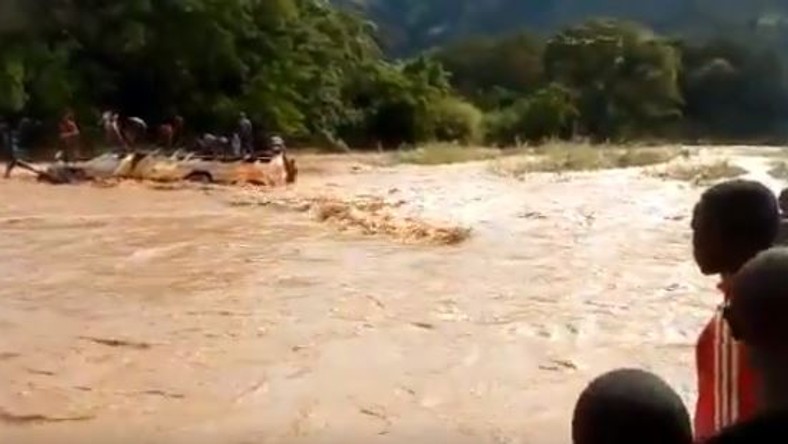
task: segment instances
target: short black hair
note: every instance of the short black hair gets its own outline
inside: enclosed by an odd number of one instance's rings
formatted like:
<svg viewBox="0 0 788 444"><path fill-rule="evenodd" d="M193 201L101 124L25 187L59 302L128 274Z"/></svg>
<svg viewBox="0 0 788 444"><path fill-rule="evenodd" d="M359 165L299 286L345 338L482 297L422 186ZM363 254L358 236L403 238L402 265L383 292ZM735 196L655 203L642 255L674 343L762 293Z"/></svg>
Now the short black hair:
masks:
<svg viewBox="0 0 788 444"><path fill-rule="evenodd" d="M655 444L659 443L688 444L692 442L692 428L689 414L679 395L657 375L640 370L622 369L605 374L591 382L581 395L576 405L572 422L572 435L574 444L605 444L632 443Z"/></svg>
<svg viewBox="0 0 788 444"><path fill-rule="evenodd" d="M784 411L773 413L759 414L755 418L745 421L740 422L723 430L717 435L709 439L705 444L738 444L745 443L749 444L778 443L784 443L786 435L788 437L788 417Z"/></svg>
<svg viewBox="0 0 788 444"><path fill-rule="evenodd" d="M735 338L753 346L766 346L788 344L788 248L776 247L760 253L754 258L747 262L735 276L732 282L732 292L735 296L726 308L725 315Z"/></svg>
<svg viewBox="0 0 788 444"><path fill-rule="evenodd" d="M760 182L745 180L732 180L713 186L703 193L697 209L718 226L723 237L740 242L750 247L756 251L761 251L772 246L778 234L780 221L780 213L777 200L773 192Z"/></svg>
<svg viewBox="0 0 788 444"><path fill-rule="evenodd" d="M788 188L784 188L780 193L778 197L778 201L780 208L781 212L788 212Z"/></svg>

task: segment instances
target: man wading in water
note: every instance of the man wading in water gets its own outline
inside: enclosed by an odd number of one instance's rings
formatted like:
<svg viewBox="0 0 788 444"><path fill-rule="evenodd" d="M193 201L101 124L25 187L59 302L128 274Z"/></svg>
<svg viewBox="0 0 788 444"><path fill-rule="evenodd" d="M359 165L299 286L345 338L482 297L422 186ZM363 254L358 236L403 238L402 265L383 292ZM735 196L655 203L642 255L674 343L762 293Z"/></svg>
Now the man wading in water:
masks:
<svg viewBox="0 0 788 444"><path fill-rule="evenodd" d="M0 119L0 146L2 146L3 159L6 163L5 171L3 177L5 178L9 178L12 171L15 167L17 163L18 153L16 142L10 124L4 119Z"/></svg>
<svg viewBox="0 0 788 444"><path fill-rule="evenodd" d="M25 158L32 145L33 135L37 125L29 118L24 117L19 120L17 127L13 128L5 122L0 122L0 134L2 134L2 144L4 147L6 160L7 162L4 174L4 178L9 178L12 172Z"/></svg>
<svg viewBox="0 0 788 444"><path fill-rule="evenodd" d="M79 141L80 133L78 125L77 125L73 111L69 110L64 113L64 114L59 124L59 136L65 156L66 162L76 160L80 157Z"/></svg>
<svg viewBox="0 0 788 444"><path fill-rule="evenodd" d="M240 140L242 155L245 157L254 155L254 144L253 125L245 113L240 113L238 125L238 132Z"/></svg>
<svg viewBox="0 0 788 444"><path fill-rule="evenodd" d="M695 208L692 223L694 255L697 264L705 276L720 275L722 279L719 288L726 302L733 298L730 279L750 259L773 245L779 229L780 217L777 200L773 193L763 185L757 182L737 180L715 186L705 192ZM728 426L752 417L755 407L755 391L753 387L752 374L742 345L734 340L719 308L700 336L696 350L698 381L698 401L696 409L695 426L696 438L701 441L709 438Z"/></svg>

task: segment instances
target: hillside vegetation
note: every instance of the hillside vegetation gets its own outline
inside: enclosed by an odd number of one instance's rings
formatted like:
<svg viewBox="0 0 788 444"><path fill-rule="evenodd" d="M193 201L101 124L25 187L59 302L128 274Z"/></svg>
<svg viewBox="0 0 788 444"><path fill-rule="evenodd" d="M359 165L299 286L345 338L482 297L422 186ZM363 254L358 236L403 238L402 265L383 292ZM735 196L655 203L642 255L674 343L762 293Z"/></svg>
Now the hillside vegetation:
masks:
<svg viewBox="0 0 788 444"><path fill-rule="evenodd" d="M382 38L390 50L397 54L409 54L461 38L482 35L495 35L526 28L544 33L549 33L566 26L593 17L607 17L638 21L663 33L678 33L691 36L708 36L721 33L738 33L747 34L757 30L761 36L784 42L788 28L788 1L782 0L745 1L741 0L645 0L636 1L618 0L540 0L534 1L512 0L332 0L335 4L362 12L379 25Z"/></svg>
<svg viewBox="0 0 788 444"><path fill-rule="evenodd" d="M588 5L617 2L524 2L502 1L372 1L363 3L367 18L322 0L129 0L122 2L98 2L91 0L5 2L0 29L0 114L15 118L25 114L52 123L66 108L74 108L84 126L92 126L105 106L157 123L177 113L184 116L191 131L229 132L240 111L245 111L263 132L278 132L294 142L329 147L393 148L433 141L508 146L557 139L625 140L651 138L746 140L774 140L784 135L788 97L782 46L773 44L781 36L779 20L768 26L776 32L761 39L742 38L734 32L715 34L703 39L678 38L659 32L664 27L627 20L580 18L596 11ZM394 59L379 42L403 20L414 29L428 31L438 17L457 36L479 30L518 28L518 32L460 39L406 58ZM619 2L653 22L662 12L693 4L697 11L712 10L710 4L672 1L664 2ZM546 25L527 29L517 16L536 21L542 13L557 29L546 32ZM380 27L367 22L368 17L378 18ZM432 29L430 36L450 35ZM748 16L732 14L741 23Z"/></svg>

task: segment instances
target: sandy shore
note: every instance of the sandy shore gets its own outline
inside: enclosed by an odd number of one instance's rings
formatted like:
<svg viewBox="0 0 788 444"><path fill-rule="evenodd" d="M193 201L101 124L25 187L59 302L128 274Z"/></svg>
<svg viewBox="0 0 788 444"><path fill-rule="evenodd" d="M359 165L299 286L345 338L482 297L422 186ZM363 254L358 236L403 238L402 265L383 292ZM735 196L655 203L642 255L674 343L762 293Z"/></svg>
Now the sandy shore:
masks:
<svg viewBox="0 0 788 444"><path fill-rule="evenodd" d="M714 281L700 276L690 259L688 215L702 188L650 177L635 169L566 175L536 174L523 181L496 177L482 163L439 167L366 167L336 158L321 174L305 174L293 189L267 193L221 189L154 190L142 185L54 187L18 180L0 181L0 380L0 441L20 443L71 442L199 443L370 442L567 443L569 418L577 393L587 381L605 370L621 366L651 368L669 380L691 406L694 396L693 348L696 335L718 301ZM306 213L238 202L331 196L351 200L367 195L386 202L398 217L472 229L471 238L455 247L397 242L389 236L367 236L313 220ZM724 154L776 189L783 185L767 177L764 152L727 149Z"/></svg>

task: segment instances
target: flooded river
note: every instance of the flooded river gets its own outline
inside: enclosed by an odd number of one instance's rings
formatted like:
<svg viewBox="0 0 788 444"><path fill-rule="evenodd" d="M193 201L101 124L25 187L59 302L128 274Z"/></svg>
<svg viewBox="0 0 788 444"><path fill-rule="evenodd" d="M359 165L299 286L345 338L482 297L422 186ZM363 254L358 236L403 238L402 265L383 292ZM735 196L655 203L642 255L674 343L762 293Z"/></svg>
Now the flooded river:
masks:
<svg viewBox="0 0 788 444"><path fill-rule="evenodd" d="M0 181L0 432L1 442L268 443L369 442L568 443L570 414L579 389L597 374L618 366L644 367L662 374L691 404L694 396L693 344L717 299L713 280L701 277L691 262L688 215L701 190L685 184L648 178L636 170L558 176L537 174L522 182L494 176L481 164L456 166L350 169L305 179L295 189L273 193L384 196L402 201L401 213L472 228L470 240L455 246L408 244L387 237L367 236L313 220L306 213L231 203L261 192L220 189L155 190L143 185L52 187L23 180Z"/></svg>

